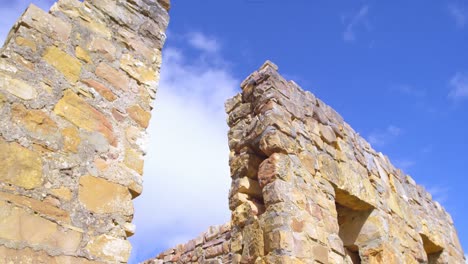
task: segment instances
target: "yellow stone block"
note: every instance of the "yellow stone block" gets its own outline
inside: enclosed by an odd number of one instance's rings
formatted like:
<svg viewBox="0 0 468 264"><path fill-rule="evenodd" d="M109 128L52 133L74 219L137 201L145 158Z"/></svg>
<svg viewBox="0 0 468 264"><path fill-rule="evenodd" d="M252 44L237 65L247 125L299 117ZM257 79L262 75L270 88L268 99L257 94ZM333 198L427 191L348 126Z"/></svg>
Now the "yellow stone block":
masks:
<svg viewBox="0 0 468 264"><path fill-rule="evenodd" d="M47 48L43 56L44 60L55 68L64 75L66 79L72 83L76 83L80 77L81 71L81 64L79 60L71 56L65 52L54 46L52 46Z"/></svg>
<svg viewBox="0 0 468 264"><path fill-rule="evenodd" d="M124 162L127 167L132 169L134 170L141 175L143 174L144 161L141 153L140 153L136 151L131 148L127 148L125 151L125 158Z"/></svg>
<svg viewBox="0 0 468 264"><path fill-rule="evenodd" d="M57 249L66 253L67 254L74 254L78 248L81 241L81 233L73 230L63 230L59 229L57 224L34 214L28 212L21 208L15 207L0 200L0 238L12 241L19 243L24 241L27 245L34 246L39 246L52 249Z"/></svg>
<svg viewBox="0 0 468 264"><path fill-rule="evenodd" d="M78 151L78 147L81 142L81 137L80 139L79 131L74 127L68 127L62 130L62 134L64 139L64 150L68 152L77 153Z"/></svg>
<svg viewBox="0 0 468 264"><path fill-rule="evenodd" d="M92 132L98 131L105 136L111 144L115 144L115 138L113 134L113 128L111 124L103 114L90 105L84 100L70 90L64 92L64 97L55 105L54 111L57 115L61 116L68 120L77 126Z"/></svg>
<svg viewBox="0 0 468 264"><path fill-rule="evenodd" d="M3 192L0 192L0 200L7 201L15 204L21 206L30 208L36 212L38 212L44 215L50 216L50 217L55 219L66 223L70 223L70 218L69 213L59 208L41 201L26 197L12 194Z"/></svg>
<svg viewBox="0 0 468 264"><path fill-rule="evenodd" d="M48 135L53 134L57 132L57 126L55 122L45 113L40 110L29 110L25 108L22 104L14 104L12 108L12 118L19 124L25 128L30 132L35 133L42 135Z"/></svg>
<svg viewBox="0 0 468 264"><path fill-rule="evenodd" d="M16 44L20 46L29 47L35 53L37 48L35 42L29 39L20 36L15 39Z"/></svg>
<svg viewBox="0 0 468 264"><path fill-rule="evenodd" d="M144 63L134 58L129 54L124 54L121 59L120 61L120 65L121 69L125 71L130 75L140 82L143 83L147 84L151 84L156 81L157 74L154 69L145 65Z"/></svg>
<svg viewBox="0 0 468 264"><path fill-rule="evenodd" d="M43 181L42 162L40 155L28 149L23 147L17 143L9 143L5 142L0 139L0 159L1 163L0 170L0 180L26 189L32 189L41 186Z"/></svg>
<svg viewBox="0 0 468 264"><path fill-rule="evenodd" d="M72 196L72 194L71 190L65 187L61 187L56 189L51 189L50 192L53 195L57 197L66 201L67 201L71 200Z"/></svg>
<svg viewBox="0 0 468 264"><path fill-rule="evenodd" d="M87 63L91 63L92 61L92 60L88 52L79 46L78 45L75 49L75 54L77 58L82 60L86 62Z"/></svg>
<svg viewBox="0 0 468 264"><path fill-rule="evenodd" d="M146 111L143 109L138 105L135 105L128 108L127 111L130 117L139 125L144 128L146 128L148 127L151 116L151 113Z"/></svg>
<svg viewBox="0 0 468 264"><path fill-rule="evenodd" d="M133 206L131 200L131 195L128 188L119 184L113 183L101 178L90 176L81 176L79 183L80 184L79 191L79 201L89 210L96 213L114 213L119 212L130 216L133 212Z"/></svg>

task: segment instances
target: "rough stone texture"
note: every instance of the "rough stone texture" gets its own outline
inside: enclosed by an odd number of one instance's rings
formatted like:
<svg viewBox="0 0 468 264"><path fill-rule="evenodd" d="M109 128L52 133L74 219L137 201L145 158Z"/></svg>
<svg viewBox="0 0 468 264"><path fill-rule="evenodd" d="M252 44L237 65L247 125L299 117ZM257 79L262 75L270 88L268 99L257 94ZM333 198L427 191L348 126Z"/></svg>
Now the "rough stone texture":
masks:
<svg viewBox="0 0 468 264"><path fill-rule="evenodd" d="M132 199L141 194L145 135L158 83L161 60L161 50L165 40L165 31L168 24L169 1L145 0L58 0L48 13L33 5L28 8L12 29L0 54L0 263L126 263L132 247L126 238L134 233Z"/></svg>
<svg viewBox="0 0 468 264"><path fill-rule="evenodd" d="M231 246L229 252L219 256L212 261L201 261L197 258L180 258L193 250L192 242L167 251L148 263L318 263L326 264L345 263L415 263L464 263L464 256L451 216L431 196L423 187L417 185L412 178L393 166L387 157L377 152L345 122L341 116L309 92L304 91L292 81L287 81L278 74L276 65L266 62L260 69L252 74L241 84L242 92L226 102L226 109L228 113L230 158L232 185L229 197L229 204L232 214L227 244ZM197 256L203 256L212 251L202 247Z"/></svg>
<svg viewBox="0 0 468 264"><path fill-rule="evenodd" d="M142 262L145 264L176 263L232 263L232 256L229 252L231 247L230 242L230 231L231 227L229 223L221 226L211 226L208 231L203 233L196 238L191 240L185 244L181 244L173 249L170 249L162 253L155 259Z"/></svg>

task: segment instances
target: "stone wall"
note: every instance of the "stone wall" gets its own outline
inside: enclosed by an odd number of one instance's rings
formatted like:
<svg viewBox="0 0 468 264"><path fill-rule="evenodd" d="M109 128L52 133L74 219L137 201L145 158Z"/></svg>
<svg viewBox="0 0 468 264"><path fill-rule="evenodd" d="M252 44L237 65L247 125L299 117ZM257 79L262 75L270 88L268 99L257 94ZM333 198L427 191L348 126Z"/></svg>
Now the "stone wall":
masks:
<svg viewBox="0 0 468 264"><path fill-rule="evenodd" d="M221 263L232 263L232 254L230 254L230 231L231 227L229 223L219 226L213 226L208 229L208 231L203 233L196 238L191 240L185 244L179 244L176 248L170 249L162 253L157 257L155 259L144 262L144 264L178 263L210 263L214 264Z"/></svg>
<svg viewBox="0 0 468 264"><path fill-rule="evenodd" d="M226 109L228 113L230 159L232 185L229 196L229 205L232 212L230 236L230 251L212 263L331 263L386 263L451 263L464 264L464 256L450 215L422 187L417 185L412 178L393 166L387 157L377 152L343 120L341 116L309 92L304 91L292 81L287 81L277 73L277 66L267 61L260 69L252 74L241 84L242 92L226 102ZM167 258L188 251L186 245L182 245L161 255L156 263L206 263L180 258Z"/></svg>
<svg viewBox="0 0 468 264"><path fill-rule="evenodd" d="M226 104L229 115L229 144L231 151L230 162L233 182L229 201L232 212L232 233L231 250L237 262L249 263L464 263L464 256L450 215L420 186L416 185L412 178L393 166L387 157L377 152L343 120L341 116L309 92L304 91L292 81L287 81L279 75L274 64L267 62L261 69L250 76L242 83L242 93L236 96Z"/></svg>
<svg viewBox="0 0 468 264"><path fill-rule="evenodd" d="M143 157L145 153L146 132L159 78L162 48L168 23L169 0L59 0L48 14L32 4L12 29L0 54L0 263L115 263L127 261L132 247L126 238L134 233L132 200L142 192Z"/></svg>

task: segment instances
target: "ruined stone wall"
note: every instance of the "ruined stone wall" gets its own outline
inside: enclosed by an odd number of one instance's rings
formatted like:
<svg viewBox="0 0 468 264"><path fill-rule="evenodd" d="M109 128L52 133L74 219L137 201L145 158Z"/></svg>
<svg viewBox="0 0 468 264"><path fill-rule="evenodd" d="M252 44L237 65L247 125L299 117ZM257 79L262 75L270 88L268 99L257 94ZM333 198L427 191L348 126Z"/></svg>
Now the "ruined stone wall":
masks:
<svg viewBox="0 0 468 264"><path fill-rule="evenodd" d="M142 192L143 158L145 154L146 132L159 78L162 48L168 23L169 0L59 0L48 14L32 4L12 29L0 54L0 263L113 263L126 262L132 249L126 238L134 233L132 200Z"/></svg>
<svg viewBox="0 0 468 264"><path fill-rule="evenodd" d="M226 109L228 113L230 160L232 184L229 196L229 206L232 212L229 235L230 250L211 262L181 257L192 251L194 242L179 246L162 254L151 263L305 263L338 264L377 263L394 264L445 263L464 264L464 255L451 217L422 187L417 185L412 178L393 166L387 157L377 152L343 120L341 116L309 92L304 91L292 81L287 81L278 74L276 65L266 62L260 69L252 74L241 84L242 92L226 102Z"/></svg>
<svg viewBox="0 0 468 264"><path fill-rule="evenodd" d="M229 201L232 212L231 250L234 262L251 263L464 263L464 256L450 215L420 186L416 185L412 178L393 166L385 155L377 152L343 120L341 116L309 92L305 92L292 81L287 81L279 75L274 64L267 62L261 69L250 76L241 84L242 92L225 104L229 115L229 144L231 151L230 163L233 182Z"/></svg>

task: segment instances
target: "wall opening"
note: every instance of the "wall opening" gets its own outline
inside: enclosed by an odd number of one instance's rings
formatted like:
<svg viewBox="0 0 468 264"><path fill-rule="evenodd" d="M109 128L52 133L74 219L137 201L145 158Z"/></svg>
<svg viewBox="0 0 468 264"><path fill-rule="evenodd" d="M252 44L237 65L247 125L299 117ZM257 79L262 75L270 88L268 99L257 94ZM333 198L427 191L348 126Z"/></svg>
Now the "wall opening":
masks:
<svg viewBox="0 0 468 264"><path fill-rule="evenodd" d="M361 262L360 250L364 246L359 239L363 232L363 227L373 210L373 207L365 202L360 200L346 192L335 188L335 204L337 212L337 219L339 227L339 232L338 234L343 243L346 255L346 258L352 261L353 264L360 264Z"/></svg>
<svg viewBox="0 0 468 264"><path fill-rule="evenodd" d="M427 256L428 262L428 264L435 264L440 263L439 261L444 248L436 244L428 238L429 237L421 233L421 237L423 242L423 246Z"/></svg>

